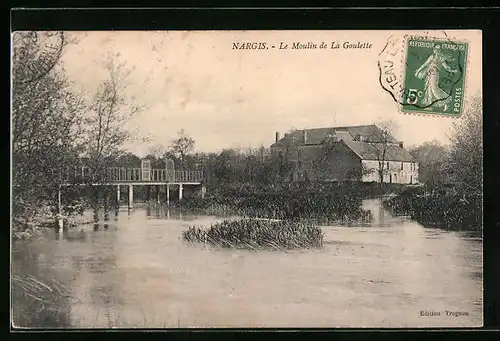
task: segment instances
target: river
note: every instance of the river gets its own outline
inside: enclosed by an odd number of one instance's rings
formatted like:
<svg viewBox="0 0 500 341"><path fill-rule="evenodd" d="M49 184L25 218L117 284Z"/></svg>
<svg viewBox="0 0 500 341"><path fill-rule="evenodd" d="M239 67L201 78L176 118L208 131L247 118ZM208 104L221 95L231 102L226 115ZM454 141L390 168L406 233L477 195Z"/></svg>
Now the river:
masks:
<svg viewBox="0 0 500 341"><path fill-rule="evenodd" d="M208 248L203 245L191 246L180 241L181 232L192 225L207 225L221 218L206 216L194 216L157 209L135 208L132 212L123 207L116 217L111 216L106 225L83 225L61 236L49 230L44 236L14 244L12 260L12 275L24 278L30 275L43 281L57 280L68 292L55 303L39 308L22 295L13 300L14 324L21 327L101 328L276 327L475 327L483 325L482 252L482 233L450 232L434 228L427 228L405 217L394 217L382 208L379 200L367 200L362 204L374 214L374 221L368 226L356 227L324 226L324 246L322 250L292 251L252 251ZM424 316L423 311L437 313L441 316ZM462 313L448 315L446 311Z"/></svg>

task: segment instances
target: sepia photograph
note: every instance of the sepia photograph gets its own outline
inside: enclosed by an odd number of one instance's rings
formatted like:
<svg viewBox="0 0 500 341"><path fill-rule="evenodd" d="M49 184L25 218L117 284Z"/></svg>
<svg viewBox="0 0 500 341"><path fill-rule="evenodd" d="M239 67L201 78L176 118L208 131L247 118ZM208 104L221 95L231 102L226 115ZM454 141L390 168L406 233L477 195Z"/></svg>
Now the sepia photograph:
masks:
<svg viewBox="0 0 500 341"><path fill-rule="evenodd" d="M483 155L482 32L478 30L278 30L172 31L15 31L11 33L11 215L10 317L12 329L193 328L442 328L483 327Z"/></svg>

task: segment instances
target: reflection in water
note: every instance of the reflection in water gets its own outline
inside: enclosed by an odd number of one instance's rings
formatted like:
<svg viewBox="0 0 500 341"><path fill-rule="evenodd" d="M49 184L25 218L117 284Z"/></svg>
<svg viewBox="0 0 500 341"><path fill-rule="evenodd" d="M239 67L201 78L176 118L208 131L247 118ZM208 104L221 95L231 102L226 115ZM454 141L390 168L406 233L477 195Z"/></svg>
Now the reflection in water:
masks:
<svg viewBox="0 0 500 341"><path fill-rule="evenodd" d="M18 243L18 250L13 260L13 274L54 278L68 289L68 297L57 303L58 317L33 308L22 294L16 293L14 307L17 324L35 326L110 327L183 327L196 326L239 327L361 327L478 326L482 324L482 239L480 234L428 229L405 217L394 217L384 210L378 200L367 200L363 205L373 213L374 222L368 226L348 227L324 226L325 244L322 250L279 252L267 251L221 250L199 245L187 245L180 240L181 232L191 225L207 226L221 218L206 216L182 215L179 211L156 207L118 210L114 220L97 221L93 229L86 224L62 234L62 240L57 240L53 231L39 239ZM420 316L421 310L441 311L441 318ZM468 316L452 317L443 315L445 310L467 312Z"/></svg>

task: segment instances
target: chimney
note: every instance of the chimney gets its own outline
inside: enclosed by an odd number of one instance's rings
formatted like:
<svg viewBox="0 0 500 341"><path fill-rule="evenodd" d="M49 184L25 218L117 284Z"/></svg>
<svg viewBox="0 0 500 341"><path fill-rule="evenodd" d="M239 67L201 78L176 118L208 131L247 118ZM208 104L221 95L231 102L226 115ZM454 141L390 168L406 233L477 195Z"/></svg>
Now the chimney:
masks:
<svg viewBox="0 0 500 341"><path fill-rule="evenodd" d="M275 142L278 142L280 139L280 134L281 133L277 132L275 134Z"/></svg>
<svg viewBox="0 0 500 341"><path fill-rule="evenodd" d="M403 149L404 149L404 145L403 141L400 141L399 143L399 147Z"/></svg>
<svg viewBox="0 0 500 341"><path fill-rule="evenodd" d="M304 144L307 144L308 142L308 133L306 129L304 129L303 132L303 136Z"/></svg>

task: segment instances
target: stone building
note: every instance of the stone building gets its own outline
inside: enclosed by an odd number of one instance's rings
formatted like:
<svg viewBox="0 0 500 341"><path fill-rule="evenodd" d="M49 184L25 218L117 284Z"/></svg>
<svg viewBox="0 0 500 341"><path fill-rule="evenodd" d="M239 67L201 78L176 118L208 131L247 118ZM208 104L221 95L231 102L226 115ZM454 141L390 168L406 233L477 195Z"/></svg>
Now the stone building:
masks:
<svg viewBox="0 0 500 341"><path fill-rule="evenodd" d="M404 149L403 142L397 140L375 125L362 125L358 126L350 126L296 130L288 133L282 138L276 132L276 141L270 147L273 158L290 165L290 180L295 181L311 180L322 181L349 181L380 182L381 176L386 183L414 184L418 182L418 163L408 151Z"/></svg>

